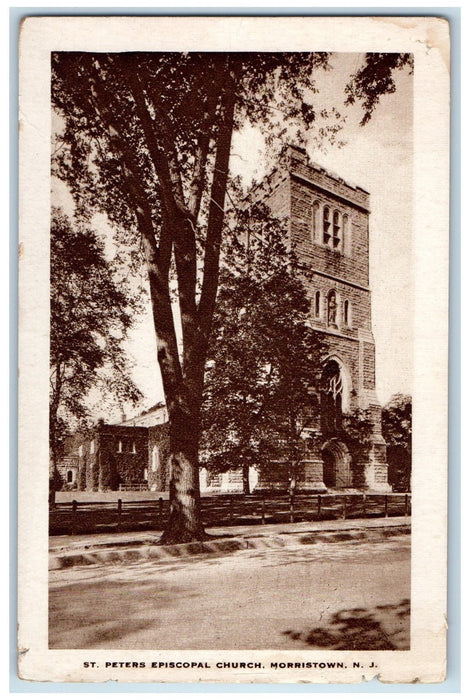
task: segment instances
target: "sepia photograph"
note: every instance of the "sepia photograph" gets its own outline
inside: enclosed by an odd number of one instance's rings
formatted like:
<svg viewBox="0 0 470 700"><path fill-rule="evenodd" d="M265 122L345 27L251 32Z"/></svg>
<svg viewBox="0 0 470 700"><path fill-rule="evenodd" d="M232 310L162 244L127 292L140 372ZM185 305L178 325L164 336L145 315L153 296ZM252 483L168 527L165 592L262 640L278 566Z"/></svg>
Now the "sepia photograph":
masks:
<svg viewBox="0 0 470 700"><path fill-rule="evenodd" d="M446 450L422 457L427 430L445 440L445 416L427 417L430 396L422 381L423 367L434 372L435 409L446 404L446 298L433 302L447 280L446 253L446 80L438 71L442 113L432 126L443 138L433 155L443 177L441 202L416 161L423 150L417 100L423 85L423 51L413 33L425 31L436 42L439 70L448 35L444 20L415 18L414 30L390 21L392 40L386 45L386 23L357 17L367 40L354 44L351 18L263 19L279 39L270 43L256 18L245 19L246 38L236 18L152 18L148 32L143 18L32 18L23 24L23 45L41 57L42 80L32 88L26 66L20 75L25 96L23 114L39 111L48 129L41 133L38 173L24 169L24 220L33 253L22 284L25 313L20 309L20 337L28 371L20 398L20 469L34 454L36 489L24 487L22 535L34 527L27 514L38 513L38 657L21 656L20 677L42 680L353 682L374 677L404 682L445 679L445 506ZM435 284L428 304L443 331L434 348L428 343L429 308L420 306L423 281ZM429 555L430 518L435 518L435 573L429 575L429 596L419 596L428 575L415 564ZM436 205L435 229L416 226L423 189ZM419 246L423 235L442 262L436 273ZM345 37L324 50L324 21ZM432 466L438 493L430 498L421 477ZM36 216L27 195L39 181L43 195ZM31 591L19 601L31 632ZM25 564L35 539L25 535L19 557ZM35 444L21 425L22 404L26 423L35 420ZM394 676L393 651L409 653ZM308 41L299 28L306 19L313 32ZM88 39L73 39L89 27ZM423 663L413 662L420 646ZM423 348L436 357L422 360Z"/></svg>

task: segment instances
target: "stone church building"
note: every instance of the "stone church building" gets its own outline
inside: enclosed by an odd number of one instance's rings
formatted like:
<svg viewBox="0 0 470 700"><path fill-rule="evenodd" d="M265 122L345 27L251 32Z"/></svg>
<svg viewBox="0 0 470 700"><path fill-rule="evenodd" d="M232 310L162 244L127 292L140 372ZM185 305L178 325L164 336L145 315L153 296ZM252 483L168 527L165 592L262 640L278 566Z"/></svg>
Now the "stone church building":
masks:
<svg viewBox="0 0 470 700"><path fill-rule="evenodd" d="M375 346L371 326L371 291L369 285L369 193L310 162L304 149L291 146L287 148L285 165L277 170L258 188L263 194L254 193L254 199L262 199L274 214L287 218L289 244L294 247L299 265L309 273L305 283L311 303L310 326L319 333L326 348L320 386L315 388L321 413L317 424L304 430L304 458L300 464L296 481L296 489L319 491L354 488L383 492L391 490L388 481L385 443L381 429L381 407L377 399L375 383ZM359 409L365 410L373 425L372 436L369 444L361 449L351 443L342 427L343 416ZM260 475L258 488L286 487L285 472L280 465Z"/></svg>
<svg viewBox="0 0 470 700"><path fill-rule="evenodd" d="M320 410L318 421L302 433L303 457L297 470L296 489L318 492L354 489L389 492L385 442L381 430L381 408L376 396L375 379L375 348L371 325L371 291L369 285L369 193L310 162L304 149L289 146L284 163L253 192L254 199L263 201L274 214L287 219L289 242L295 249L299 264L309 272L306 283L311 305L310 326L320 333L325 349L320 386L311 387ZM168 427L165 407L160 406L142 416L113 425L99 423L93 436L78 447L75 466L63 465L69 485L88 490L113 490L128 484L139 484L152 490L165 490L168 485ZM359 449L343 428L343 417L358 409L365 410L373 425L371 441ZM290 485L287 466L281 460L257 475L257 489L287 489ZM201 491L242 491L242 474L230 472L210 478L205 473L201 477Z"/></svg>
<svg viewBox="0 0 470 700"><path fill-rule="evenodd" d="M168 415L164 405L160 404L147 411L129 420L124 414L118 424L109 424L100 419L94 429L85 435L77 433L70 440L69 448L64 459L57 467L65 488L92 491L105 491L132 488L147 489L155 491L167 491L169 478L168 467L169 446Z"/></svg>

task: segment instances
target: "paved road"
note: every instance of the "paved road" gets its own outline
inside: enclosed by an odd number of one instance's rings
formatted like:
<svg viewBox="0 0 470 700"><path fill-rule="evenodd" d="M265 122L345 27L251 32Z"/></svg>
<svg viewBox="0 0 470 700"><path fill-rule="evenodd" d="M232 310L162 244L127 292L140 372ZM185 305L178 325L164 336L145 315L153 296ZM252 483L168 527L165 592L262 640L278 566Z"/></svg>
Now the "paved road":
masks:
<svg viewBox="0 0 470 700"><path fill-rule="evenodd" d="M409 536L401 534L376 543L356 541L292 546L279 549L245 550L218 557L199 556L188 559L156 563L150 560L134 564L86 566L50 572L50 647L55 648L155 649L376 649L407 648L409 643L410 545Z"/></svg>

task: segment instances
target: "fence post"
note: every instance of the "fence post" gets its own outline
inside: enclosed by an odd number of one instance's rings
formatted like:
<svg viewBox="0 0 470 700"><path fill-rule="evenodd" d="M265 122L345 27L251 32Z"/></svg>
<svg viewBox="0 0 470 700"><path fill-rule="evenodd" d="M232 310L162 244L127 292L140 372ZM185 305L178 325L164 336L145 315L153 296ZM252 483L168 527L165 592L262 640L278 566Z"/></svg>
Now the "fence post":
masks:
<svg viewBox="0 0 470 700"><path fill-rule="evenodd" d="M229 498L229 525L231 526L233 523L233 498L231 495Z"/></svg>
<svg viewBox="0 0 470 700"><path fill-rule="evenodd" d="M387 518L388 518L388 494L385 495L384 510L384 517Z"/></svg>
<svg viewBox="0 0 470 700"><path fill-rule="evenodd" d="M346 519L347 509L347 497L348 496L344 495L343 500L343 519Z"/></svg>
<svg viewBox="0 0 470 700"><path fill-rule="evenodd" d="M117 527L119 531L121 528L122 505L122 500L120 497L117 502L117 506L118 522Z"/></svg>
<svg viewBox="0 0 470 700"><path fill-rule="evenodd" d="M367 509L366 502L367 494L365 493L363 495L362 512L364 519L367 515Z"/></svg>
<svg viewBox="0 0 470 700"><path fill-rule="evenodd" d="M159 496L158 503L158 524L161 530L162 528L163 530L163 498Z"/></svg>
<svg viewBox="0 0 470 700"><path fill-rule="evenodd" d="M261 520L263 525L265 524L265 499L263 496L262 501L262 516Z"/></svg>
<svg viewBox="0 0 470 700"><path fill-rule="evenodd" d="M295 494L291 493L290 498L290 523L294 523L294 495Z"/></svg>
<svg viewBox="0 0 470 700"><path fill-rule="evenodd" d="M405 496L405 516L409 515L408 514L408 493L406 493Z"/></svg>
<svg viewBox="0 0 470 700"><path fill-rule="evenodd" d="M77 507L78 505L76 500L72 500L72 535L75 535L76 533Z"/></svg>
<svg viewBox="0 0 470 700"><path fill-rule="evenodd" d="M317 516L318 520L321 520L321 494L318 494L317 499Z"/></svg>

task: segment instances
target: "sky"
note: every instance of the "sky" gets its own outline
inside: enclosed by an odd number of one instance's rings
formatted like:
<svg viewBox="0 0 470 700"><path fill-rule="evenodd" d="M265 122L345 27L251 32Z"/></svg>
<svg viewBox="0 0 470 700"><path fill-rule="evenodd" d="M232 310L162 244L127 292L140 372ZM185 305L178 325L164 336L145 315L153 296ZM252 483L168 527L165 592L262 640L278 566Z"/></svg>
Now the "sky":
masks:
<svg viewBox="0 0 470 700"><path fill-rule="evenodd" d="M396 74L396 93L384 96L368 124L360 127L362 113L359 105L345 107L344 87L361 60L360 54L335 54L331 60L332 70L316 74L318 92L314 102L320 107L336 107L346 119L339 138L346 143L340 148L329 144L320 150L313 139L307 140L306 148L311 159L347 180L360 186L370 193L370 287L372 291L372 326L376 344L376 382L379 401L384 405L394 393L412 393L413 324L413 279L412 275L413 215L413 79L407 69ZM141 408L147 408L164 399L156 357L156 341L149 308L135 326L125 348L134 362L134 379L145 396ZM241 175L247 185L253 177L260 179L265 174L264 141L258 129L249 127L233 135L231 169L233 175ZM56 182L53 186L53 201L62 204L66 210L70 209L69 197L63 186ZM106 237L110 232L103 216L94 220L95 227Z"/></svg>

